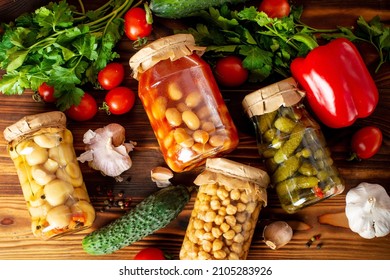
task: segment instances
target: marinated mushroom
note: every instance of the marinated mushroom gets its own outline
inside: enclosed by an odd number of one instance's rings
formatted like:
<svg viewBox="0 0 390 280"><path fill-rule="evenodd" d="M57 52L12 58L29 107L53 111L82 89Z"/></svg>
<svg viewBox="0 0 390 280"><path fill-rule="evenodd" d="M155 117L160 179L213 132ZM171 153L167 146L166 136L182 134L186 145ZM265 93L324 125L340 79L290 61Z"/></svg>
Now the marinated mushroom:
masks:
<svg viewBox="0 0 390 280"><path fill-rule="evenodd" d="M132 151L136 143L131 141L129 143L125 143L125 131L124 127L116 123L112 123L102 128L98 128L96 131L88 130L84 135L83 141L86 145L86 152L83 153L76 159L83 163L87 161L91 168L101 171L103 175L113 177L118 181L122 181L123 179L120 175L127 170L131 168L132 162L128 152Z"/></svg>

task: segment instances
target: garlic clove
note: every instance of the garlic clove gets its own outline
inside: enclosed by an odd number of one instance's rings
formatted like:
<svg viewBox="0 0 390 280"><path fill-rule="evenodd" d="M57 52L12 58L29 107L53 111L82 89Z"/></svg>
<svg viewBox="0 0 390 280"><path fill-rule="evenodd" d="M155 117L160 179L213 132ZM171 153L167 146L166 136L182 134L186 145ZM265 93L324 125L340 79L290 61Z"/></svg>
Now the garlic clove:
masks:
<svg viewBox="0 0 390 280"><path fill-rule="evenodd" d="M166 187L170 185L171 185L170 179L173 178L173 174L171 170L167 168L159 166L154 168L151 171L151 180L156 183L157 187L162 188Z"/></svg>
<svg viewBox="0 0 390 280"><path fill-rule="evenodd" d="M282 247L288 243L291 239L293 235L293 231L289 224L283 221L275 221L277 222L273 222L265 227L263 231L263 236L265 244L269 247L274 250L276 250Z"/></svg>

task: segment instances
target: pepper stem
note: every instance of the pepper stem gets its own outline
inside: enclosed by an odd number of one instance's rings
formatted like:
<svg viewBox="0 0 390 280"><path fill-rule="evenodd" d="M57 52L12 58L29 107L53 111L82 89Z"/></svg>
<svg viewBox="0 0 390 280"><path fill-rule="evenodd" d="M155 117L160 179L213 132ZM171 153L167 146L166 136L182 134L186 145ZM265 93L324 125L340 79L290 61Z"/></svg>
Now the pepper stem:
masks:
<svg viewBox="0 0 390 280"><path fill-rule="evenodd" d="M312 37L307 34L301 33L300 33L293 35L292 38L293 39L299 42L303 43L311 50L319 46L316 40Z"/></svg>

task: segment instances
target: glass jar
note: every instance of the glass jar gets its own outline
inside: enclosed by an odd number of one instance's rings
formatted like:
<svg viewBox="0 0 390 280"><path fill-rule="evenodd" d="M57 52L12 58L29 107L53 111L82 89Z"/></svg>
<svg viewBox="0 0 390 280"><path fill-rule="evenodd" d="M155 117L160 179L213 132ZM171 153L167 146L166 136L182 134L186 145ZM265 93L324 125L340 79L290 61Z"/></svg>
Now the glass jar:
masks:
<svg viewBox="0 0 390 280"><path fill-rule="evenodd" d="M139 89L138 93L148 117L167 165L175 172L183 172L203 164L208 157L220 156L235 149L239 141L237 131L209 66L201 57L205 48L196 46L194 39L191 34L179 34L158 39L137 52L130 60L130 65L133 70L133 75L139 82Z"/></svg>
<svg viewBox="0 0 390 280"><path fill-rule="evenodd" d="M294 213L303 208L343 192L344 188L343 181L332 159L331 154L319 125L309 114L302 103L304 92L297 90L297 84L293 78L289 78L249 94L243 99L243 107L254 125L258 144L258 150L265 163L266 168L271 178L271 184L275 188L282 207L287 213Z"/></svg>
<svg viewBox="0 0 390 280"><path fill-rule="evenodd" d="M193 181L199 188L186 232L180 252L180 260L246 260L261 208L267 205L267 189L270 179L268 174L263 170L222 158L209 158L206 162L206 169Z"/></svg>
<svg viewBox="0 0 390 280"><path fill-rule="evenodd" d="M61 112L54 111L25 117L5 129L4 136L8 143L7 148L10 156L14 163L22 190L32 222L32 231L35 236L44 240L85 229L91 226L95 218L95 211L91 203L74 150L72 133L66 127L66 116Z"/></svg>

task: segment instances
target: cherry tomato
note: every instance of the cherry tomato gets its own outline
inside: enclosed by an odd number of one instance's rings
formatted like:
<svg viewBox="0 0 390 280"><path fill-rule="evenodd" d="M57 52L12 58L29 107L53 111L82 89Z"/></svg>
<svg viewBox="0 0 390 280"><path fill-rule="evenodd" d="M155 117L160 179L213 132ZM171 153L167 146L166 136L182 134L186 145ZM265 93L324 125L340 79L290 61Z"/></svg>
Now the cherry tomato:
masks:
<svg viewBox="0 0 390 280"><path fill-rule="evenodd" d="M150 35L152 31L152 24L147 23L146 11L142 8L138 7L134 7L127 11L124 17L124 31L126 35L130 40L135 41L141 38L142 38L146 37Z"/></svg>
<svg viewBox="0 0 390 280"><path fill-rule="evenodd" d="M120 63L113 62L106 65L106 67L101 70L98 74L98 81L102 88L106 90L110 90L120 85L122 82L124 78L125 73L124 66Z"/></svg>
<svg viewBox="0 0 390 280"><path fill-rule="evenodd" d="M49 85L45 82L43 82L38 88L38 92L43 101L50 103L52 103L56 101L56 99L54 96L54 87Z"/></svg>
<svg viewBox="0 0 390 280"><path fill-rule="evenodd" d="M76 121L84 121L92 119L96 114L98 110L97 103L95 99L90 94L86 93L85 92L80 102L77 106L73 105L68 109L65 112L68 117Z"/></svg>
<svg viewBox="0 0 390 280"><path fill-rule="evenodd" d="M215 69L215 73L216 79L221 85L229 87L236 87L241 85L247 80L248 76L248 70L242 66L242 59L234 55L230 55L219 59L216 63Z"/></svg>
<svg viewBox="0 0 390 280"><path fill-rule="evenodd" d="M135 93L130 89L126 87L116 87L108 92L105 98L105 102L108 107L109 112L115 115L118 115L123 114L129 112L132 108L135 102Z"/></svg>
<svg viewBox="0 0 390 280"><path fill-rule="evenodd" d="M166 258L163 251L161 249L153 247L149 247L141 250L135 255L134 260L166 260Z"/></svg>
<svg viewBox="0 0 390 280"><path fill-rule="evenodd" d="M366 126L356 131L352 137L351 144L352 152L360 159L367 159L375 155L379 150L381 146L383 137L380 129L374 126Z"/></svg>
<svg viewBox="0 0 390 280"><path fill-rule="evenodd" d="M289 0L263 0L260 5L259 7L259 11L263 11L264 12L271 18L281 18L289 15L290 11L290 5L288 1Z"/></svg>

